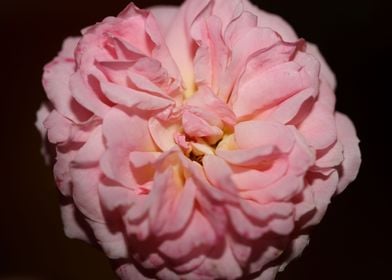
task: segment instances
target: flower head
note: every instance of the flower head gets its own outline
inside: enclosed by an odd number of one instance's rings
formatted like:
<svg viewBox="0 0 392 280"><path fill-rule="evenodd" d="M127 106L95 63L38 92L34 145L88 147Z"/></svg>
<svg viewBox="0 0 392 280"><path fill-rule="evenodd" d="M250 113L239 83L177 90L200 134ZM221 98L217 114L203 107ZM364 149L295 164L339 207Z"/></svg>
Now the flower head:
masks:
<svg viewBox="0 0 392 280"><path fill-rule="evenodd" d="M234 279L252 276L270 279L292 259L301 253L308 241L306 229L320 221L333 195L341 192L356 176L361 161L354 126L346 116L335 112L334 76L315 47L298 38L289 26L280 18L257 9L245 0L188 0L180 7L154 7L148 10L141 10L131 4L116 17L110 17L95 25L84 29L80 38L67 38L59 55L45 67L43 82L50 103L39 111L38 126L56 148L55 178L58 188L67 201L62 207L65 232L70 237L97 242L116 265L118 275L123 279Z"/></svg>

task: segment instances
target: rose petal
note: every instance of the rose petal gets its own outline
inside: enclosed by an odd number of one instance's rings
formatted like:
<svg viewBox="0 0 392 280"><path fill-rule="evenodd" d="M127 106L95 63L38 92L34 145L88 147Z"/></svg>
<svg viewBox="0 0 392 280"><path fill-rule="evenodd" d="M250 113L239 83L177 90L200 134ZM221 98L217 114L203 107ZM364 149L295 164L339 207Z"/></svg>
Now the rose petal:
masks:
<svg viewBox="0 0 392 280"><path fill-rule="evenodd" d="M76 122L81 122L86 120L91 117L91 113L79 104L76 101L73 97L69 87L70 77L75 72L76 64L73 55L76 45L80 38L67 38L63 44L63 48L58 57L44 67L44 71L42 83L49 99L52 103L57 111L66 117Z"/></svg>
<svg viewBox="0 0 392 280"><path fill-rule="evenodd" d="M197 84L210 86L214 92L218 92L219 87L225 76L225 68L227 67L229 56L229 51L222 38L222 22L220 18L216 17L210 17L196 24L193 24L191 32L193 37L200 46L196 53L194 62L195 80Z"/></svg>
<svg viewBox="0 0 392 280"><path fill-rule="evenodd" d="M71 168L70 173L72 178L73 186L73 196L75 204L84 216L88 217L91 220L100 223L104 223L104 219L102 211L100 204L98 192L98 187L100 180L101 175L101 171L97 168L85 168L81 169L75 168Z"/></svg>
<svg viewBox="0 0 392 280"><path fill-rule="evenodd" d="M274 146L280 151L284 153L290 151L294 143L294 139L293 135L289 129L285 126L279 123L275 122L261 121L255 120L253 121L247 121L238 123L235 127L235 139L240 149L246 149L259 147L266 146Z"/></svg>
<svg viewBox="0 0 392 280"><path fill-rule="evenodd" d="M159 147L161 151L167 151L176 145L175 138L176 133L181 130L181 124L176 120L170 121L166 121L160 120L156 118L150 118L148 124L149 128L149 132L155 143Z"/></svg>
<svg viewBox="0 0 392 280"><path fill-rule="evenodd" d="M308 144L317 150L321 150L326 148L335 142L337 138L336 132L336 128L335 119L333 113L330 109L330 105L323 102L323 95L328 94L324 91L321 91L319 98L314 105L310 113L303 121L299 126L299 130L306 140Z"/></svg>
<svg viewBox="0 0 392 280"><path fill-rule="evenodd" d="M68 202L68 203L61 205L61 216L63 223L65 235L69 238L72 238L82 240L88 243L92 243L91 234L92 229L84 220L82 215L75 206L72 201Z"/></svg>
<svg viewBox="0 0 392 280"><path fill-rule="evenodd" d="M265 109L269 106L277 105L291 96L298 93L311 85L307 80L306 68L303 67L293 62L289 62L271 68L259 75L257 79L251 80L239 85L237 97L233 104L233 109L237 116L238 117L248 115L260 110Z"/></svg>
<svg viewBox="0 0 392 280"><path fill-rule="evenodd" d="M240 167L233 167L233 173L231 177L237 186L239 190L254 190L259 188L263 188L273 183L277 180L284 176L288 168L288 164L286 159L278 159L273 162L268 168L264 168L260 170Z"/></svg>
<svg viewBox="0 0 392 280"><path fill-rule="evenodd" d="M77 70L70 78L69 85L72 95L77 101L81 105L88 110L99 116L103 117L109 109L110 104L102 97L101 90L97 84L97 80L92 76L88 76L87 81L83 76L82 72Z"/></svg>
<svg viewBox="0 0 392 280"><path fill-rule="evenodd" d="M185 89L189 89L193 88L193 55L192 50L193 46L193 42L190 37L189 30L192 23L205 7L209 4L209 0L193 0L187 1L180 8L171 25L172 28L168 31L165 39L169 50L171 54L175 54L173 58L179 69L183 80Z"/></svg>
<svg viewBox="0 0 392 280"><path fill-rule="evenodd" d="M275 107L274 107L272 112L266 116L266 119L274 121L281 123L286 124L292 121L299 113L302 108L307 102L312 100L312 96L314 95L314 88L308 88L293 96L287 99Z"/></svg>
<svg viewBox="0 0 392 280"><path fill-rule="evenodd" d="M249 191L245 191L241 193L241 196L246 199L250 199L256 201L261 204L266 204L278 201L283 202L288 201L301 191L304 185L301 179L294 176L285 176L278 181L274 183L267 187Z"/></svg>
<svg viewBox="0 0 392 280"><path fill-rule="evenodd" d="M110 258L115 259L124 258L128 257L128 250L125 238L123 232L119 231L114 231L110 227L108 223L101 223L93 221L88 221L93 230L98 244L101 246L105 254Z"/></svg>
<svg viewBox="0 0 392 280"><path fill-rule="evenodd" d="M139 271L131 262L128 262L121 265L116 268L116 272L119 277L124 280L152 280L155 278L151 278L146 276Z"/></svg>
<svg viewBox="0 0 392 280"><path fill-rule="evenodd" d="M207 280L212 279L236 279L242 275L242 270L238 262L233 254L233 252L229 244L223 244L219 246L216 246L216 250L210 253L211 257L204 261L201 266L194 271L195 279L203 279ZM213 257L217 255L221 256L219 258ZM220 242L226 242L224 239Z"/></svg>
<svg viewBox="0 0 392 280"><path fill-rule="evenodd" d="M148 8L152 13L156 20L158 25L159 26L163 36L165 36L168 31L172 28L172 24L176 15L177 15L179 8L175 6L168 6L164 5L166 6L153 6Z"/></svg>
<svg viewBox="0 0 392 280"><path fill-rule="evenodd" d="M155 178L151 194L153 202L149 217L151 226L153 231L156 236L167 234L172 234L182 230L192 214L196 188L195 185L188 181L183 185L178 185L179 183L176 176L184 176L181 174L175 174L175 172L184 172L182 171L177 171L177 168L168 169L162 174L158 173ZM167 221L167 217L171 217L170 222Z"/></svg>
<svg viewBox="0 0 392 280"><path fill-rule="evenodd" d="M154 110L163 109L173 104L171 100L158 97L154 96L145 92L138 91L128 88L105 82L101 83L102 89L105 95L112 101L118 104L123 105L129 107L133 107L137 108L141 110Z"/></svg>
<svg viewBox="0 0 392 280"><path fill-rule="evenodd" d="M320 51L318 47L314 44L310 43L308 43L306 48L308 52L314 56L320 61L321 65L321 77L327 81L329 85L333 90L336 88L336 84L337 84L336 78L330 67L327 63Z"/></svg>
<svg viewBox="0 0 392 280"><path fill-rule="evenodd" d="M322 175L314 174L310 174L308 177L313 195L314 202L317 209L317 211L314 216L312 216L311 220L307 222L306 226L317 224L320 222L324 215L330 202L331 197L333 196L337 189L338 180L339 180L337 172L336 171L327 177Z"/></svg>
<svg viewBox="0 0 392 280"><path fill-rule="evenodd" d="M235 115L228 105L219 98L217 96L210 88L202 86L192 97L187 100L187 104L200 109L207 113L217 116L217 118L230 126L234 125L236 121L236 117Z"/></svg>
<svg viewBox="0 0 392 280"><path fill-rule="evenodd" d="M280 34L285 41L290 42L295 42L298 38L295 32L291 26L283 19L279 16L274 14L269 13L260 9L249 1L244 1L244 9L249 11L257 16L258 22L258 26L262 27L266 27L270 28Z"/></svg>
<svg viewBox="0 0 392 280"><path fill-rule="evenodd" d="M231 223L232 226L237 233L238 234L243 238L253 240L257 239L264 235L269 230L268 227L255 224L254 225L240 208L238 208L229 206L227 207Z"/></svg>
<svg viewBox="0 0 392 280"><path fill-rule="evenodd" d="M130 152L137 151L155 152L155 146L149 134L147 121L141 116L133 114L129 115L126 111L121 110L120 108L114 107L107 115L104 121L102 130L107 142L107 149L100 162L102 170L107 177L124 185L133 188L138 185L139 185L131 171L129 159Z"/></svg>
<svg viewBox="0 0 392 280"><path fill-rule="evenodd" d="M328 168L335 167L339 165L343 162L344 158L343 153L343 148L342 144L338 141L331 146L333 147L328 147L328 148L324 150L319 152L319 155L317 160L315 164L318 168Z"/></svg>
<svg viewBox="0 0 392 280"><path fill-rule="evenodd" d="M263 166L269 163L269 161L279 156L280 152L273 145L264 146L253 148L237 150L216 150L216 154L228 162L235 165L247 167L248 166Z"/></svg>
<svg viewBox="0 0 392 280"><path fill-rule="evenodd" d="M186 134L192 137L215 137L219 139L223 134L222 130L218 127L214 126L212 126L203 119L194 114L188 110L187 110L183 112L182 125Z"/></svg>
<svg viewBox="0 0 392 280"><path fill-rule="evenodd" d="M197 211L194 211L192 216L191 216L189 225L185 229L183 233L174 239L168 239L164 240L162 244L158 248L160 252L169 257L173 259L179 259L187 256L190 254L198 254L202 253L207 254L210 250L215 241L215 234L213 229L211 225L205 217Z"/></svg>
<svg viewBox="0 0 392 280"><path fill-rule="evenodd" d="M84 165L86 166L95 164L96 165L98 164L101 157L105 151L105 147L102 132L102 126L97 126L91 133L89 138L83 146L76 154L74 160L73 158L73 163L79 166Z"/></svg>
<svg viewBox="0 0 392 280"><path fill-rule="evenodd" d="M335 117L336 118L336 122L338 137L343 146L343 153L344 159L341 167L339 176L340 176L337 193L341 193L347 186L351 182L355 179L359 171L361 160L361 154L359 148L359 141L356 135L355 128L350 120L344 115L338 112Z"/></svg>

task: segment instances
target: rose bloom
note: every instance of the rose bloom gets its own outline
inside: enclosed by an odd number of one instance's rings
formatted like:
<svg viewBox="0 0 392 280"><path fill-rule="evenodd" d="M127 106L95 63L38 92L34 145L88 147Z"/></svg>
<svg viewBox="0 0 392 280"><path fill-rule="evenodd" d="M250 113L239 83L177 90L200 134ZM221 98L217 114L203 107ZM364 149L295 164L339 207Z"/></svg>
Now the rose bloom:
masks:
<svg viewBox="0 0 392 280"><path fill-rule="evenodd" d="M347 117L335 111L335 78L315 46L299 39L289 25L279 17L260 10L246 0L188 0L180 7L163 6L142 10L131 4L116 17L110 17L82 31L82 36L66 39L58 56L44 68L43 84L49 100L38 112L37 126L56 151L54 170L55 180L63 198L61 208L66 236L99 245L112 262L120 279L272 279L294 258L300 254L308 243L308 229L320 222L333 195L340 193L356 177L361 161L355 129Z"/></svg>

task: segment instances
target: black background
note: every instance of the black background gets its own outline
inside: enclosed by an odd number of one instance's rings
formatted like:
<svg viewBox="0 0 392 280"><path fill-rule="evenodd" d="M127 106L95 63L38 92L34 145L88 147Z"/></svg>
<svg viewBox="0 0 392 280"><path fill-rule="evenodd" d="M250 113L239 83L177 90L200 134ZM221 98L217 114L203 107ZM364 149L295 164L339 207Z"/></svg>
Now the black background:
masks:
<svg viewBox="0 0 392 280"><path fill-rule="evenodd" d="M281 15L292 25L300 36L318 44L338 78L337 108L350 116L357 126L363 157L363 162L359 176L342 195L335 197L322 223L313 231L310 245L299 260L294 261L285 271L279 275L278 280L340 279L390 279L391 251L391 209L390 150L392 146L387 133L392 128L388 120L392 107L387 100L391 96L392 66L391 56L392 48L391 15L385 1L367 0L348 1L336 0L309 1L301 0L293 1L263 0L256 3L264 9ZM0 96L0 140L1 175L0 182L0 279L115 279L104 256L96 250L81 242L64 238L58 207L57 194L50 170L45 165L39 153L40 141L38 133L34 127L35 113L45 96L40 82L43 65L53 58L59 50L63 39L70 35L78 35L81 28L92 24L109 15L115 15L129 3L125 0L98 1L94 0L70 0L64 1L37 0L33 1L2 1L0 8L0 69L1 73ZM140 8L156 4L178 4L182 1L146 1L134 1Z"/></svg>

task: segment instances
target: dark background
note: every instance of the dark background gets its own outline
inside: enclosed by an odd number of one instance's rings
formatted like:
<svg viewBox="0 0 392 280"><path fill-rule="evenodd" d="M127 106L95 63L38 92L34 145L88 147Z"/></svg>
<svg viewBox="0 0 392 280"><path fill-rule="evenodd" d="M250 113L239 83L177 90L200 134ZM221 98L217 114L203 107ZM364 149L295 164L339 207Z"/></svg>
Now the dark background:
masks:
<svg viewBox="0 0 392 280"><path fill-rule="evenodd" d="M390 141L387 133L391 126L387 120L391 111L388 99L391 94L391 15L385 1L367 0L348 1L338 0L308 1L302 0L292 1L264 0L257 3L264 9L279 14L291 23L301 37L318 44L338 78L338 110L347 113L356 124L359 136L362 141L363 164L358 178L343 194L335 198L322 223L313 231L310 246L305 250L303 257L289 265L285 272L279 275L278 280L343 279L390 279L391 251L391 205L390 160ZM98 1L94 0L78 0L56 1L51 0L17 1L1 2L0 14L1 130L0 156L1 160L0 199L0 279L115 279L103 254L81 242L64 238L58 207L57 194L50 170L46 167L40 154L40 138L34 126L35 113L45 96L40 83L43 65L53 58L59 50L63 39L70 35L78 35L81 28L92 24L109 15L115 15L129 3L125 0ZM140 0L135 3L141 7L157 4L178 4L182 1L146 1Z"/></svg>

